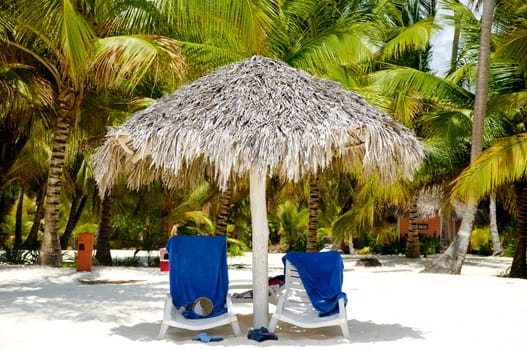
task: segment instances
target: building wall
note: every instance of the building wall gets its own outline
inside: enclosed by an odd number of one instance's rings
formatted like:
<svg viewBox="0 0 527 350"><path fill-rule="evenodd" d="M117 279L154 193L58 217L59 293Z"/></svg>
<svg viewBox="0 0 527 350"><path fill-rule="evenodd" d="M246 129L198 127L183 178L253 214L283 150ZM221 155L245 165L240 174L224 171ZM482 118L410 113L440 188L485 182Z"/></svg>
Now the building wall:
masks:
<svg viewBox="0 0 527 350"><path fill-rule="evenodd" d="M441 232L441 219L439 215L435 216L436 217L425 218L418 220L418 232L428 237L439 237ZM406 236L408 232L409 228L409 217L402 216L399 220L399 230L401 237Z"/></svg>

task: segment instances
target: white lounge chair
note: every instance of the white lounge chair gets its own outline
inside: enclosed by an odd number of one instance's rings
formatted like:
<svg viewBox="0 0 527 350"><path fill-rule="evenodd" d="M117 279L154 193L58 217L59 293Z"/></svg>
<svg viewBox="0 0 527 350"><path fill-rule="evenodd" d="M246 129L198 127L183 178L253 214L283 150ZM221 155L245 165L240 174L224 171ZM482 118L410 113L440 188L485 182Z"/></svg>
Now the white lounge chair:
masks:
<svg viewBox="0 0 527 350"><path fill-rule="evenodd" d="M328 316L319 316L320 312L313 305L300 276L299 272L295 266L288 260L286 254L285 259L285 284L283 292L280 297L275 311L272 316L268 328L269 332L274 332L279 320L303 328L316 328L334 326L340 326L344 338L350 338L345 301L344 297L338 299L338 312ZM327 254L325 253L304 253L307 254ZM335 268L340 268L340 266L335 266Z"/></svg>
<svg viewBox="0 0 527 350"><path fill-rule="evenodd" d="M203 330L231 324L235 336L240 336L241 333L237 317L233 312L232 304L228 291L228 269L226 259L226 240L224 236L184 236L180 235L171 237L167 245L169 256L169 269L170 291L165 297L163 317L159 334L159 338L164 337L169 327L173 327L191 330ZM203 313L194 313L196 309L186 307L201 298L209 299L209 307L206 317L202 317Z"/></svg>

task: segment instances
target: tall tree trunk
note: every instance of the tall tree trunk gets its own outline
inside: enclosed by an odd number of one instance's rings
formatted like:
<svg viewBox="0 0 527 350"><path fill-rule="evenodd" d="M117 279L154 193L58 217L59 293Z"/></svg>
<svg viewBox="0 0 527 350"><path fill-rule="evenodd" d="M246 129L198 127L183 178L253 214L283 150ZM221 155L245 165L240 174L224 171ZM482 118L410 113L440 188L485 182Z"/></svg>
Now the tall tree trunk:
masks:
<svg viewBox="0 0 527 350"><path fill-rule="evenodd" d="M418 219L419 219L417 203L417 198L418 197L414 196L410 204L409 213L409 228L407 236L407 240L405 250L405 258L419 258L420 256L419 238L418 231Z"/></svg>
<svg viewBox="0 0 527 350"><path fill-rule="evenodd" d="M41 265L56 267L60 266L62 262L61 249L58 228L59 216L60 194L62 182L62 175L64 164L66 145L70 130L70 124L72 117L75 104L75 93L73 89L65 88L60 91L58 99L59 103L59 117L55 130L54 143L51 156L47 185L47 189L45 211L45 226L43 239L40 254L40 261Z"/></svg>
<svg viewBox="0 0 527 350"><path fill-rule="evenodd" d="M103 265L108 266L113 266L110 247L111 232L112 210L112 205L113 203L112 196L107 194L102 200L101 221L99 227L98 233L96 239L96 252L95 257L98 262Z"/></svg>
<svg viewBox="0 0 527 350"><path fill-rule="evenodd" d="M19 188L18 195L18 200L16 212L15 233L15 237L14 248L16 249L21 248L22 242L22 234L23 234L22 230L23 210L23 201L24 197L23 186L22 184Z"/></svg>
<svg viewBox="0 0 527 350"><path fill-rule="evenodd" d="M452 43L451 56L450 69L449 73L454 73L457 67L457 61L458 57L459 45L460 34L461 32L459 20L456 19L454 25L454 30Z"/></svg>
<svg viewBox="0 0 527 350"><path fill-rule="evenodd" d="M440 244L440 253L444 253L448 248L450 242L449 241L449 236L451 219L452 217L451 210L449 209L442 208L441 213L441 221Z"/></svg>
<svg viewBox="0 0 527 350"><path fill-rule="evenodd" d="M310 191L309 194L309 213L308 228L307 237L306 252L317 252L317 244L318 222L318 213L320 200L319 179L319 175L310 175L309 180Z"/></svg>
<svg viewBox="0 0 527 350"><path fill-rule="evenodd" d="M496 204L496 193L492 192L490 195L490 202L489 206L490 218L490 230L493 246L493 256L501 256L505 253L501 245L499 235L497 223Z"/></svg>
<svg viewBox="0 0 527 350"><path fill-rule="evenodd" d="M171 230L173 225L170 225L170 216L171 208L166 207L162 207L164 208L161 208L161 215L160 213L161 219L161 232L164 238L164 242L168 242L169 239L171 234ZM164 243L163 246L164 248Z"/></svg>
<svg viewBox="0 0 527 350"><path fill-rule="evenodd" d="M38 192L36 199L36 209L35 216L33 220L33 224L27 237L23 245L23 249L35 250L39 248L38 235L40 228L41 222L44 216L45 212L45 195L46 191L44 184Z"/></svg>
<svg viewBox="0 0 527 350"><path fill-rule="evenodd" d="M356 253L353 242L353 238L350 234L348 241L349 249L349 254L351 255L355 255Z"/></svg>
<svg viewBox="0 0 527 350"><path fill-rule="evenodd" d="M61 249L67 249L69 240L70 240L72 233L78 222L85 206L87 201L87 195L77 195L72 199L72 203L70 208L70 212L67 224L64 232L60 239Z"/></svg>
<svg viewBox="0 0 527 350"><path fill-rule="evenodd" d="M483 130L487 104L490 61L490 49L491 33L495 0L483 0L483 10L481 24L480 42L478 68L478 74L477 78L472 131L471 160L472 164L482 151L483 139ZM460 229L455 239L444 254L426 268L425 272L436 272L456 274L460 274L469 245L477 206L476 204L469 204L465 210L462 220Z"/></svg>
<svg viewBox="0 0 527 350"><path fill-rule="evenodd" d="M515 251L510 272L510 277L518 277L527 278L527 251L526 253L527 245L527 182L517 183L518 201L518 221L516 230L516 244Z"/></svg>
<svg viewBox="0 0 527 350"><path fill-rule="evenodd" d="M232 189L229 185L224 192L220 194L219 205L216 221L215 234L220 235L227 236L227 227L230 211L230 206L232 195Z"/></svg>

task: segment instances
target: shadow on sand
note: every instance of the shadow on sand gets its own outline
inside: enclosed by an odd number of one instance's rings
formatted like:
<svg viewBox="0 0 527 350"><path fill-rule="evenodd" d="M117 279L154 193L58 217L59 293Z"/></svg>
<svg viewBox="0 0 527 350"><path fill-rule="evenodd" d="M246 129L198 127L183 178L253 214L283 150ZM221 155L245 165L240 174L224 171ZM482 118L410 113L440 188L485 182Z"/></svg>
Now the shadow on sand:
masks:
<svg viewBox="0 0 527 350"><path fill-rule="evenodd" d="M379 324L369 321L348 320L348 324L350 328L351 336L349 343L374 343L394 341L404 338L424 339L420 331L398 324ZM288 345L296 345L300 346L311 345L326 346L337 343L348 342L343 338L339 327L328 327L316 329L304 329L280 322L275 332L279 338L277 345L282 341ZM160 323L148 323L144 322L129 326L121 326L111 329L114 334L136 341L143 341L147 342L157 340ZM209 336L220 336L225 338L225 345L236 345L231 342L235 340L237 346L255 343L245 337L250 327L247 322L250 315L238 315L242 333L242 338L234 338L231 327L227 325L213 329L205 330ZM187 343L199 332L170 328L164 340Z"/></svg>

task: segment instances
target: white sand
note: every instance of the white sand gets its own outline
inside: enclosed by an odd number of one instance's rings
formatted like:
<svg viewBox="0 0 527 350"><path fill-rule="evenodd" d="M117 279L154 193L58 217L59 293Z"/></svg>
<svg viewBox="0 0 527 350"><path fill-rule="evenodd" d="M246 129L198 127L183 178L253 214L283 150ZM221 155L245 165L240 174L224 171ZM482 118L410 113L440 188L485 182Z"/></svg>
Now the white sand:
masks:
<svg viewBox="0 0 527 350"><path fill-rule="evenodd" d="M61 349L141 349L160 350L183 346L187 349L202 349L213 346L239 349L274 346L289 348L307 347L315 349L330 346L335 349L405 349L493 349L522 350L527 348L527 280L497 277L511 264L510 258L480 258L469 256L460 276L419 273L426 259L407 260L403 257L380 257L383 267L359 267L354 264L359 257L344 255L345 273L343 289L349 298L347 309L352 340L344 340L338 327L305 330L279 323L276 333L280 340L258 343L245 337L252 326L252 304L234 304L241 325L243 336L235 339L229 326L205 331L210 335L223 336L225 341L204 344L190 339L198 333L170 328L165 339L157 339L165 294L168 290L168 274L156 268L94 267L92 272L78 272L73 268L45 268L37 266L13 267L0 266L0 342L2 349L31 349L55 347ZM231 279L250 278L250 254L243 257L229 258L229 275ZM270 254L270 276L282 273L280 255ZM78 279L115 281L137 280L133 283L115 284L83 284Z"/></svg>

